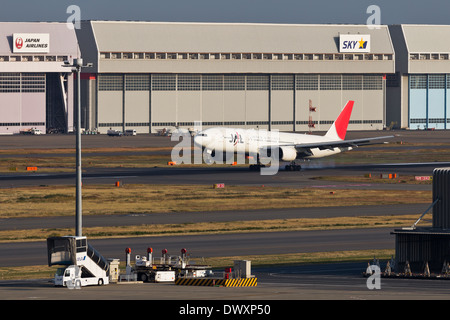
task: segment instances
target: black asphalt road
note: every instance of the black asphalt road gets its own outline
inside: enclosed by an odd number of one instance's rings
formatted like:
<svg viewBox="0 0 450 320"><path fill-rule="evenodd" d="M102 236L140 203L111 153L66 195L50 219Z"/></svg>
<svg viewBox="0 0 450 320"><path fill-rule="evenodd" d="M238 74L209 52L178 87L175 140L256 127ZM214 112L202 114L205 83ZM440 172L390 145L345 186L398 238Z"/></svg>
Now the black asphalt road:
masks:
<svg viewBox="0 0 450 320"><path fill-rule="evenodd" d="M201 261L201 257L211 257L280 254L310 252L320 252L350 250L393 249L394 245L394 237L390 235L391 229L359 229L355 230L304 231L286 232L248 233L230 234L146 237L111 239L93 239L87 241L107 258L114 258L125 259L125 248L131 248L133 258L135 254L145 255L149 247L153 248L156 256L161 256L161 249L167 249L170 255L179 255L182 248L186 248L193 260ZM1 257L0 262L0 267L13 266L44 265L48 264L46 242L38 241L32 242L0 244Z"/></svg>
<svg viewBox="0 0 450 320"><path fill-rule="evenodd" d="M357 216L400 215L406 214L419 216L428 208L429 204L402 204L400 205L364 206L330 207L293 208L281 209L270 209L231 211L196 212L160 213L144 214L114 215L105 216L105 215L96 216L88 215L83 216L83 227L90 227L140 225L163 224L180 224L206 222L221 222L245 220L297 219L302 218L356 217ZM0 219L0 230L20 230L46 228L70 228L74 226L74 217L65 217L46 217L16 218Z"/></svg>
<svg viewBox="0 0 450 320"><path fill-rule="evenodd" d="M223 183L231 185L312 187L324 187L324 186L345 188L394 189L418 189L422 190L428 186L417 185L365 183L331 182L310 179L318 176L341 175L359 175L367 173L377 174L386 173L392 173L414 175L432 175L433 170L437 167L445 167L450 166L450 162L432 162L430 163L406 163L402 164L330 166L317 167L317 163L304 165L302 171L296 172L285 171L281 169L276 175L262 175L258 172L251 171L247 168L239 167L225 167L221 168L205 166L192 168L173 167L157 168L116 168L112 169L102 168L89 168L83 171L83 184L112 184L116 181L133 184L195 184L212 185L218 183ZM30 172L28 173L10 173L0 174L0 187L4 188L25 186L54 185L75 185L75 174L67 173L46 173Z"/></svg>
<svg viewBox="0 0 450 320"><path fill-rule="evenodd" d="M34 314L42 306L42 312L46 312L51 305L57 304L57 300L65 300L64 306L69 307L79 304L78 300L83 300L84 305L91 303L93 308L101 306L107 307L102 311L102 316L115 315L120 307L110 304L106 305L100 300L120 300L122 308L126 310L142 309L144 303L146 310L163 310L166 317L172 319L186 318L185 314L179 317L180 308L188 306L214 307L214 314L210 318L217 319L238 317L223 314L224 305L248 305L255 304L270 307L270 318L283 318L286 312L297 313L302 310L315 309L322 315L333 317L338 313L356 314L361 312L361 306L386 308L387 304L393 307L389 314L396 316L413 316L415 301L430 300L448 300L450 293L449 281L443 280L435 280L392 278L380 278L380 289L368 289L367 278L361 276L368 263L340 263L338 264L322 264L275 267L254 267L251 273L257 277L259 284L255 287L238 287L233 288L190 286L177 286L173 284L157 284L153 283L131 284L85 287L79 290L70 290L66 288L54 287L47 279L10 281L0 281L0 298L4 301L5 309L15 305L8 300L19 300L20 307L26 306L26 301L40 301L27 310ZM325 309L321 300L327 300ZM405 304L406 299L414 302ZM28 314L22 310L20 314ZM201 318L200 316L187 318Z"/></svg>
<svg viewBox="0 0 450 320"><path fill-rule="evenodd" d="M171 141L171 137L165 136L158 136L146 134L139 134L135 136L112 137L105 135L82 135L82 149L118 147L123 148L135 147L137 148L154 147L165 147L177 145L178 141ZM57 134L55 135L43 135L39 136L17 135L0 135L0 149L5 150L28 149L62 149L73 148L75 151L76 141L76 134Z"/></svg>

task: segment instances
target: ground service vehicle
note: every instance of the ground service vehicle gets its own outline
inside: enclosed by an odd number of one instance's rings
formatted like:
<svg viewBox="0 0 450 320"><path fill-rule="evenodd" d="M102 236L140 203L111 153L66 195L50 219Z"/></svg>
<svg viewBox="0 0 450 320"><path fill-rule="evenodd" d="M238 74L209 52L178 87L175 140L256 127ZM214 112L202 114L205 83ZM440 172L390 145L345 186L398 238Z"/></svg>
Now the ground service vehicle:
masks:
<svg viewBox="0 0 450 320"><path fill-rule="evenodd" d="M136 130L132 129L129 129L125 130L125 131L124 135L129 136L136 136L137 132L136 134Z"/></svg>
<svg viewBox="0 0 450 320"><path fill-rule="evenodd" d="M124 133L118 130L110 129L108 130L107 131L107 135L110 136L122 136L123 134Z"/></svg>
<svg viewBox="0 0 450 320"><path fill-rule="evenodd" d="M166 249L162 250L162 256L158 258L153 257L153 248L147 248L147 255L145 256L135 255L135 264L133 268L130 263L131 249L127 247L126 252L127 275L122 276L124 277L135 276L136 280L146 282L174 282L177 277L183 277L187 276L196 277L206 277L211 274L210 266L198 265L188 265L189 260L186 249L181 249L181 256L169 256Z"/></svg>
<svg viewBox="0 0 450 320"><path fill-rule="evenodd" d="M64 236L66 237L53 237L47 239L48 259L48 265L62 265L63 267L58 269L54 279L55 286L65 286L71 288L78 288L82 286L93 285L100 285L109 284L109 262L99 254L93 247L87 244L87 237Z"/></svg>

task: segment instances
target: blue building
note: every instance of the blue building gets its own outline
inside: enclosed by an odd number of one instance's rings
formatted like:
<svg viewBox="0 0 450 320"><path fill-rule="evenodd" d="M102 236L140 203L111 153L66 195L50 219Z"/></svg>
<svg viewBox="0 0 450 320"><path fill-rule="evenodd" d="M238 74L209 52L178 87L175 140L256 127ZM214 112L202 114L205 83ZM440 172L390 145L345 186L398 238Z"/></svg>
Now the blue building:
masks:
<svg viewBox="0 0 450 320"><path fill-rule="evenodd" d="M388 75L387 82L387 127L408 128L412 130L437 129L450 129L450 59L450 44L447 40L450 36L450 26L436 25L395 25L389 27L395 51L396 63L396 75Z"/></svg>

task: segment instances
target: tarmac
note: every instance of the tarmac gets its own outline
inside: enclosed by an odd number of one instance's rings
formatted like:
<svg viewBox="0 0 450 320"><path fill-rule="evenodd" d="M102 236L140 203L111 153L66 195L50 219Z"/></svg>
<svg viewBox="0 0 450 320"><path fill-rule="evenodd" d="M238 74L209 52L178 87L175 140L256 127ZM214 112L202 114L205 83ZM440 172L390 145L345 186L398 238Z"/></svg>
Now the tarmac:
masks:
<svg viewBox="0 0 450 320"><path fill-rule="evenodd" d="M368 289L367 280L361 275L367 264L352 263L292 266L258 267L252 270L258 281L257 287L211 287L177 286L173 284L114 284L98 287L84 287L80 290L54 287L49 279L19 280L0 280L0 300L38 301L51 300L153 300L162 302L148 306L165 307L169 316L179 316L187 301L196 306L202 301L217 308L216 317L225 316L224 305L230 301L255 302L272 306L273 315L280 308L295 311L299 305L291 301L307 300L346 300L351 301L372 300L445 300L449 298L450 288L446 280L406 279L381 279L381 290ZM111 181L121 176L127 184L150 180L157 183L176 183L181 180L201 184L221 181L251 185L263 183L295 187L311 185L310 177L317 174L318 170L328 170L324 174L331 172L341 174L366 171L366 166L343 168L309 168L295 175L282 172L276 177L262 179L258 174L252 176L242 170L212 170L205 169L181 171L157 168L153 170L123 170L88 172L85 182L94 184L100 181ZM335 238L319 233L301 233L290 239L280 236L276 246L272 246L274 242L265 234L261 234L251 242L242 235L216 240L206 252L225 250L226 254L232 255L233 248L246 249L248 243L258 244L260 248L281 252L293 252L294 247L304 251L322 250L327 247L331 250L346 250L356 244L366 249L371 243L374 248L386 247L393 248L393 238L389 239L388 230L378 230L379 234L371 239L369 231L361 231L357 237L345 231L347 237L337 242ZM110 137L103 135L87 135L82 137L83 148L137 147L170 147L178 143L167 137L148 135L140 135L133 137ZM43 136L0 136L0 148L9 150L43 148L69 148L75 145L75 135L47 135ZM450 131L410 131L400 130L387 132L349 132L347 139L394 134L397 147L402 148L402 142L413 142L426 144L430 142L448 144ZM73 175L60 174L53 176L28 177L18 178L2 176L0 180L3 187L13 187L21 185L52 184L66 183L73 180ZM5 255L15 252L18 256L9 258L26 260L36 249L36 242L19 244L1 244L0 248L2 265L9 260ZM446 162L419 166L397 166L398 170L415 174L429 174L435 166L449 166ZM326 182L316 182L316 187L335 185L340 188L375 188L380 186L366 185L352 185L348 183L332 183ZM113 247L122 253L125 246L108 241L103 249L100 241L97 245L104 252ZM325 209L314 208L303 214L327 215ZM132 221L137 217L121 217L115 222ZM378 208L383 212L396 212L396 207ZM224 211L216 215L217 219L227 219L228 213ZM174 251L177 245L186 241L179 237L174 243ZM163 241L170 239L143 239L142 245L152 240ZM263 220L271 211L258 213ZM29 220L30 227L34 228L38 222ZM379 235L386 240L380 247ZM373 168L380 171L386 170L383 166ZM11 220L11 228L17 221L19 227L20 221ZM247 249L255 253L255 248L250 245ZM284 211L285 216L292 216L292 212ZM52 223L71 223L60 220ZM0 228L9 227L2 223ZM403 213L411 209L405 207ZM340 214L337 209L333 214Z"/></svg>

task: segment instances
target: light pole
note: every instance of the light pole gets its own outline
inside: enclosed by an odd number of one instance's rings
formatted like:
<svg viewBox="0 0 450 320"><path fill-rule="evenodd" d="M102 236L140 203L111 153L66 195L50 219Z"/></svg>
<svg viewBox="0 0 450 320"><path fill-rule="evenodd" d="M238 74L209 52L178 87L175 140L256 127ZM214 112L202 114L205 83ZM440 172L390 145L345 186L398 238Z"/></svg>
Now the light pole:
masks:
<svg viewBox="0 0 450 320"><path fill-rule="evenodd" d="M73 65L68 61L64 61L64 67L72 67L71 71L77 73L77 100L75 116L76 122L76 221L75 226L76 236L78 237L82 236L82 195L81 188L82 182L81 159L81 100L80 75L82 67L91 67L94 65L91 63L86 64L88 65L83 65L83 58L73 59Z"/></svg>

